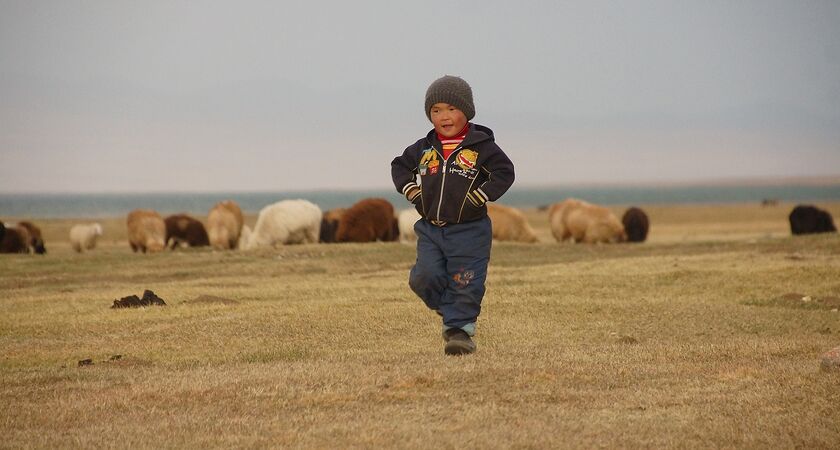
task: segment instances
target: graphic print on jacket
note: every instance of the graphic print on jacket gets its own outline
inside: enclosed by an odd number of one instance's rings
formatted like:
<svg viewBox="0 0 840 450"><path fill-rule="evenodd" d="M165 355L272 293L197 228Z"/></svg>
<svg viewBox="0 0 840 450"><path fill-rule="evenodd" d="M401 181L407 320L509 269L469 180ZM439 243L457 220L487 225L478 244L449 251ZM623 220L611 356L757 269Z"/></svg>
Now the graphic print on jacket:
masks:
<svg viewBox="0 0 840 450"><path fill-rule="evenodd" d="M465 139L444 161L442 146L433 130L408 148L391 163L393 181L397 190L408 198L415 188L419 188L421 193L413 202L418 211L425 219L439 223L461 223L480 219L486 216L485 202L494 201L503 195L512 184L515 177L513 164L495 142L492 129L471 123Z"/></svg>
<svg viewBox="0 0 840 450"><path fill-rule="evenodd" d="M438 169L440 164L440 160L438 158L437 153L432 147L423 151L418 167L419 175L423 176L427 175L434 175L438 173Z"/></svg>

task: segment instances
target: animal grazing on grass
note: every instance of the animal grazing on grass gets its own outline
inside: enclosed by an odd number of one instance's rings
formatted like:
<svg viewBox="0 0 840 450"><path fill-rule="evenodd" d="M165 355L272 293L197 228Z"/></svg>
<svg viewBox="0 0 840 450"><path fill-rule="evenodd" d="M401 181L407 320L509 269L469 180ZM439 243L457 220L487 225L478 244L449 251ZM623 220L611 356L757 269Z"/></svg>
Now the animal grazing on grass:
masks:
<svg viewBox="0 0 840 450"><path fill-rule="evenodd" d="M17 229L23 228L28 232L29 236L28 244L36 254L44 254L47 252L40 228L28 221L23 221L18 223Z"/></svg>
<svg viewBox="0 0 840 450"><path fill-rule="evenodd" d="M649 229L649 219L646 213L641 209L637 207L631 207L626 210L622 217L622 221L627 237L628 242L645 242Z"/></svg>
<svg viewBox="0 0 840 450"><path fill-rule="evenodd" d="M247 226L243 228L241 246L248 250L260 247L271 247L278 245L309 243L318 243L322 215L320 207L306 200L298 199L296 200L284 200L265 207L260 211L253 232Z"/></svg>
<svg viewBox="0 0 840 450"><path fill-rule="evenodd" d="M797 205L789 215L789 220L792 234L795 235L832 232L837 231L830 213L812 205Z"/></svg>
<svg viewBox="0 0 840 450"><path fill-rule="evenodd" d="M414 230L414 226L417 221L421 219L421 216L415 208L409 208L399 212L397 219L399 234L399 241L408 244L413 243L417 241L417 237Z"/></svg>
<svg viewBox="0 0 840 450"><path fill-rule="evenodd" d="M368 198L359 201L346 210L342 216L336 235L337 242L360 242L391 241L397 240L399 233L397 221L394 215L394 209L390 202L381 198Z"/></svg>
<svg viewBox="0 0 840 450"><path fill-rule="evenodd" d="M582 201L573 198L569 198L554 204L549 207L549 224L553 235L558 242L562 242L567 240L572 237L571 233L566 224L570 212L574 209L580 207Z"/></svg>
<svg viewBox="0 0 840 450"><path fill-rule="evenodd" d="M323 213L319 237L319 242L326 243L332 243L336 242L336 235L341 218L341 217L346 210L345 208L334 208Z"/></svg>
<svg viewBox="0 0 840 450"><path fill-rule="evenodd" d="M75 251L80 253L84 251L94 249L97 243L97 238L103 234L103 227L98 223L93 223L89 224L77 224L70 228L69 237L71 246Z"/></svg>
<svg viewBox="0 0 840 450"><path fill-rule="evenodd" d="M549 213L549 221L552 233L559 243L570 239L575 242L594 243L612 243L623 242L627 240L627 236L622 224L614 214L606 208L576 199L567 199L552 206Z"/></svg>
<svg viewBox="0 0 840 450"><path fill-rule="evenodd" d="M215 249L222 250L235 249L238 244L244 223L242 211L236 202L230 200L227 200L216 203L211 209L208 214L207 227L207 233L209 242Z"/></svg>
<svg viewBox="0 0 840 450"><path fill-rule="evenodd" d="M31 239L27 229L16 226L4 226L4 232L2 240L0 243L0 253L30 253L30 247L29 243Z"/></svg>
<svg viewBox="0 0 840 450"><path fill-rule="evenodd" d="M166 217L164 220L166 228L165 245L174 250L179 244L185 244L191 247L207 246L209 243L208 235L202 223L186 214L176 214Z"/></svg>
<svg viewBox="0 0 840 450"><path fill-rule="evenodd" d="M519 210L515 208L503 205L492 203L487 203L487 212L490 218L492 225L492 231L493 239L501 241L512 241L528 243L534 243L538 241L536 234L523 213Z"/></svg>
<svg viewBox="0 0 840 450"><path fill-rule="evenodd" d="M165 247L166 226L163 219L156 211L145 209L137 209L130 212L127 217L128 238L130 246L134 252L140 251L144 253L162 251Z"/></svg>

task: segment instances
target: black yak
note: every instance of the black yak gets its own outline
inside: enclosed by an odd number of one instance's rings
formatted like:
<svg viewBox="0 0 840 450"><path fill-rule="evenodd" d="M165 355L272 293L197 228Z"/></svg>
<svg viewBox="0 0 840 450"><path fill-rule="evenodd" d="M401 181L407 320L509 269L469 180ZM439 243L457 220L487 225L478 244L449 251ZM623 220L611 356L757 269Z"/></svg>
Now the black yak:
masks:
<svg viewBox="0 0 840 450"><path fill-rule="evenodd" d="M199 221L186 214L177 214L166 217L164 221L166 230L165 239L165 243L169 248L173 249L181 243L186 243L189 247L209 246L209 240L208 235L203 224Z"/></svg>
<svg viewBox="0 0 840 450"><path fill-rule="evenodd" d="M796 235L805 234L833 232L837 231L830 213L811 205L797 205L792 211L789 216L789 220L792 234Z"/></svg>
<svg viewBox="0 0 840 450"><path fill-rule="evenodd" d="M649 220L647 215L642 209L635 207L631 207L623 215L622 220L629 242L645 242L649 228Z"/></svg>

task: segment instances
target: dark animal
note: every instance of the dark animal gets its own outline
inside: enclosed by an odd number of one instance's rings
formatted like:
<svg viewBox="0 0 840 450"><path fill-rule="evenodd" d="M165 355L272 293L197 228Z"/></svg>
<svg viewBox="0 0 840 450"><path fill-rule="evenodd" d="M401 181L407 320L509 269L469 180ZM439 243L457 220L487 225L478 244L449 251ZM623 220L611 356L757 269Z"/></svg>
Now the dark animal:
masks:
<svg viewBox="0 0 840 450"><path fill-rule="evenodd" d="M393 207L387 200L380 198L368 198L358 202L345 211L339 223L336 235L336 242L357 242L396 241L399 235Z"/></svg>
<svg viewBox="0 0 840 450"><path fill-rule="evenodd" d="M2 242L5 232L5 226L3 222L0 222L0 242Z"/></svg>
<svg viewBox="0 0 840 450"><path fill-rule="evenodd" d="M789 216L792 235L833 232L837 231L831 215L826 211L811 205L797 205L792 211Z"/></svg>
<svg viewBox="0 0 840 450"><path fill-rule="evenodd" d="M326 243L332 243L336 242L336 236L341 217L346 210L345 208L337 208L324 212L322 218L319 236L319 242Z"/></svg>
<svg viewBox="0 0 840 450"><path fill-rule="evenodd" d="M30 248L29 243L30 239L28 231L14 227L8 228L3 227L5 231L2 239L0 242L0 253L30 253Z"/></svg>
<svg viewBox="0 0 840 450"><path fill-rule="evenodd" d="M113 309L121 308L142 307L155 305L162 306L167 306L164 300L156 295L152 290L145 290L141 299L135 295L131 295L114 301L113 305L110 307Z"/></svg>
<svg viewBox="0 0 840 450"><path fill-rule="evenodd" d="M649 219L645 212L641 209L636 207L631 207L626 211L622 217L622 223L625 229L629 242L645 242L649 229Z"/></svg>
<svg viewBox="0 0 840 450"><path fill-rule="evenodd" d="M165 245L170 248L173 249L181 243L186 243L189 247L209 246L209 240L208 235L202 223L186 214L175 214L167 217L164 221L166 229L165 240Z"/></svg>
<svg viewBox="0 0 840 450"><path fill-rule="evenodd" d="M40 228L36 226L32 223L27 221L23 221L18 223L18 228L26 229L30 236L29 240L29 244L36 254L45 254L46 252L45 244Z"/></svg>

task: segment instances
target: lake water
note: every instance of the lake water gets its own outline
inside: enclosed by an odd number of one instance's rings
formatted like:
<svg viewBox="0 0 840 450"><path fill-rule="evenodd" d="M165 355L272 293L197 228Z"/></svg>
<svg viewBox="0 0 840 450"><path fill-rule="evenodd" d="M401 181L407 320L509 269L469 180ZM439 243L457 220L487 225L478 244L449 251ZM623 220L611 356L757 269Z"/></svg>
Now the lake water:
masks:
<svg viewBox="0 0 840 450"><path fill-rule="evenodd" d="M4 217L53 218L82 217L106 217L121 216L136 208L150 208L164 214L180 212L203 215L218 201L228 199L236 200L246 213L257 213L262 207L280 200L300 198L309 200L326 210L337 207L346 207L365 197L383 197L390 200L398 210L407 207L405 200L393 190L378 190L331 191L182 193L38 194L16 194L0 193L0 221ZM597 204L616 205L759 202L763 199L777 199L781 201L800 202L840 201L840 184L818 186L806 185L696 186L639 187L588 187L584 188L564 187L542 188L514 187L504 195L500 203L521 207L531 207L550 204L568 197L580 198Z"/></svg>

